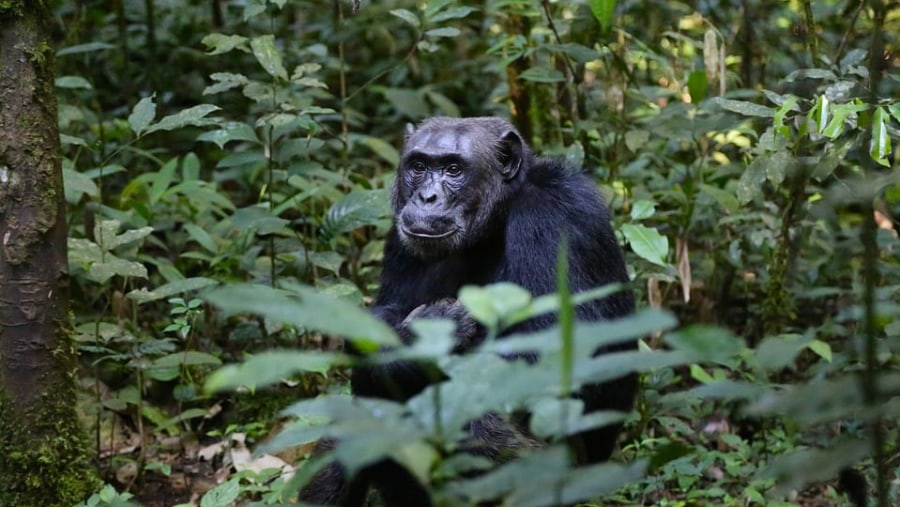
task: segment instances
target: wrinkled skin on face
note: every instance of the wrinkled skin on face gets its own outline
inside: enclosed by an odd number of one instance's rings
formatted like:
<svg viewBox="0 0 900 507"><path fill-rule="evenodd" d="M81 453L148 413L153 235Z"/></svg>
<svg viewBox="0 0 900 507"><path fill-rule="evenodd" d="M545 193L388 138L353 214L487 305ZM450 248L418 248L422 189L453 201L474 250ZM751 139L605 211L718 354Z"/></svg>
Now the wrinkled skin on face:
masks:
<svg viewBox="0 0 900 507"><path fill-rule="evenodd" d="M491 225L503 216L498 210L520 183L526 147L520 136L507 122L494 118L433 118L422 123L418 129L410 130L392 194L397 234L410 251L422 258L434 258L449 255L475 243L489 232Z"/></svg>

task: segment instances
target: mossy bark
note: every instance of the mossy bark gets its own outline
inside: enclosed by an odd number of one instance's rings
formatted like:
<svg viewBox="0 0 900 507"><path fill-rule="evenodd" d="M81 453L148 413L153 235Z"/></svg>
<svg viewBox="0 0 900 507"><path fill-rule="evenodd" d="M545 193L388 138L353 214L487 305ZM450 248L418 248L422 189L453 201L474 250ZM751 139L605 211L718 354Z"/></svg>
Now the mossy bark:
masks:
<svg viewBox="0 0 900 507"><path fill-rule="evenodd" d="M0 3L0 506L70 506L84 499L97 485L84 434L75 413L74 370L74 348L68 331L66 233L65 208L54 84L54 53L47 36L48 2L14 0Z"/></svg>

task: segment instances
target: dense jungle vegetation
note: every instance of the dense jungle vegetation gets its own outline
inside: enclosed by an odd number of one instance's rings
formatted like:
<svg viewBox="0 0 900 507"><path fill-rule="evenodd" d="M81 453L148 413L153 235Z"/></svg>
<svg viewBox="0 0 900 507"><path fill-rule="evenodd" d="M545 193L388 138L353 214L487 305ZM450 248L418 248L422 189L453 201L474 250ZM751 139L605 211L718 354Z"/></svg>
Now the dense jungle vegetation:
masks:
<svg viewBox="0 0 900 507"><path fill-rule="evenodd" d="M82 505L290 505L319 462L308 458L319 436L340 439L332 454L353 470L389 455L429 486L437 505L545 506L562 504L691 506L720 505L900 505L900 170L900 4L883 0L486 0L75 0L50 2L67 212L71 305L78 358L79 408L102 482ZM385 235L391 223L389 193L407 125L435 115L508 117L535 150L584 168L608 202L638 300L637 314L604 326L569 326L566 317L540 341L490 341L477 353L453 358L447 323L422 324L409 356L435 359L452 380L405 403L358 403L349 396L344 337L368 352L397 338L365 311L377 289ZM528 408L531 432L555 442L578 426L626 421L612 462L576 470L558 444L530 451L499 465L451 453L466 422L491 410L508 417ZM571 309L574 296L562 285L557 296L535 298L514 286L471 288L460 296L473 316L495 332L545 309ZM562 392L593 364L592 381L639 371L641 390L633 413L584 416ZM640 337L640 353L623 353L600 366L570 350ZM537 347L548 358L536 368L500 361L495 354Z"/></svg>

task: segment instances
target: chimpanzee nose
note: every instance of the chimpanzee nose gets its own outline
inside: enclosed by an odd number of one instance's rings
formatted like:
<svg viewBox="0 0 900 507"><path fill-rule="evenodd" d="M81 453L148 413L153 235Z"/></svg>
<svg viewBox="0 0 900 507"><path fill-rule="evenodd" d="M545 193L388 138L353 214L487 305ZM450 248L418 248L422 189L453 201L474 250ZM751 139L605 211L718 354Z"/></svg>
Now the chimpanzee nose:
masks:
<svg viewBox="0 0 900 507"><path fill-rule="evenodd" d="M432 204L436 203L438 198L438 194L435 190L430 188L426 188L418 192L418 198L422 204Z"/></svg>

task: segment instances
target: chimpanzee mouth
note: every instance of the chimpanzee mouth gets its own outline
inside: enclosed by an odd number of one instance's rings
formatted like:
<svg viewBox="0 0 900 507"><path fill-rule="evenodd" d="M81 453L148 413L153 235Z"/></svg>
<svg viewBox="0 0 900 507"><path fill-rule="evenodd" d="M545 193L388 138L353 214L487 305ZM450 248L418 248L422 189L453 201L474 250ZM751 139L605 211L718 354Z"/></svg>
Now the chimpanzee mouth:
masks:
<svg viewBox="0 0 900 507"><path fill-rule="evenodd" d="M456 228L451 228L444 231L434 231L430 230L409 228L402 226L400 228L404 235L415 238L420 239L432 240L446 238L454 234L459 230Z"/></svg>

